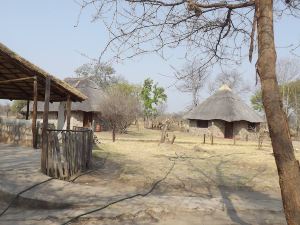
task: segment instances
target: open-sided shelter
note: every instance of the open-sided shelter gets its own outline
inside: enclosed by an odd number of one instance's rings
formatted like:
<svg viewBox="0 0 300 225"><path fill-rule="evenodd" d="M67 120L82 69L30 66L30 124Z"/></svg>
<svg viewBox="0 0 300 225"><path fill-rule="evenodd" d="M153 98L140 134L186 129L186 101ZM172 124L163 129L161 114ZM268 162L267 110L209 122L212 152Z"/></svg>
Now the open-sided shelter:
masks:
<svg viewBox="0 0 300 225"><path fill-rule="evenodd" d="M49 103L65 101L67 102L67 128L65 137L65 141L72 141L77 142L76 136L80 136L76 133L72 134L70 130L71 106L71 102L76 102L85 100L87 97L78 90L67 83L51 75L23 58L8 48L4 45L0 43L0 99L19 100L27 100L27 109L29 109L29 101L33 101L32 127L33 141L34 148L36 145L36 139L37 101L44 101L43 125L42 130L42 143L41 166L42 172L49 175L58 177L67 176L85 167L81 164L74 169L70 167L75 162L65 164L66 168L62 169L61 162L55 162L54 158L58 159L59 157L51 158L55 153L52 149L59 147L57 137L58 131L51 132L48 128L48 121ZM84 135L80 135L85 141L78 144L74 144L75 147L81 147L85 144L88 146L89 154L91 153L91 147L90 132L87 139ZM81 151L82 148L76 149L69 149L72 154L75 155L74 151ZM59 172L58 172L56 165L59 165ZM67 138L72 137L72 140ZM50 140L50 133L52 138ZM83 159L86 161L87 157ZM64 160L67 162L68 158Z"/></svg>
<svg viewBox="0 0 300 225"><path fill-rule="evenodd" d="M33 145L35 145L36 124L37 110L37 101L45 101L44 125L47 127L48 119L49 102L55 102L68 101L68 105L71 106L71 102L82 101L88 98L78 90L67 83L51 75L45 71L31 63L14 52L1 43L0 44L0 99L19 100L27 100L27 110L29 107L29 101L33 101L32 127L33 137ZM28 118L28 111L27 116Z"/></svg>
<svg viewBox="0 0 300 225"><path fill-rule="evenodd" d="M81 102L77 102L72 104L71 109L71 128L80 127L92 128L94 131L98 131L107 129L107 125L105 121L101 116L101 108L100 106L101 100L104 94L97 84L88 78L66 78L65 81L73 87L79 90L89 98ZM65 120L60 121L59 116L61 113L61 104L57 102L49 104L49 122L53 124L57 128L65 125ZM44 102L38 102L37 111L37 119L41 121L44 109ZM30 106L30 110L32 113L32 103ZM26 111L25 107L21 110L24 112Z"/></svg>

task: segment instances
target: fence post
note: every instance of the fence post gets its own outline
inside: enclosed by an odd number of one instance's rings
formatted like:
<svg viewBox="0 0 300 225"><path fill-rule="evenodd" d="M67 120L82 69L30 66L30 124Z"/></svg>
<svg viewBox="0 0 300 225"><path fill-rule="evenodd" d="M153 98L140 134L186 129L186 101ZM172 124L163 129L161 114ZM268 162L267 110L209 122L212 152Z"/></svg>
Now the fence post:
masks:
<svg viewBox="0 0 300 225"><path fill-rule="evenodd" d="M47 135L48 123L48 115L49 109L50 93L51 81L49 75L47 78L46 76L45 95L44 109L43 118L43 122L42 139L42 143L41 162L41 170L45 175L47 172L47 163L48 145Z"/></svg>
<svg viewBox="0 0 300 225"><path fill-rule="evenodd" d="M69 94L67 97L67 103L66 107L67 111L67 125L66 129L69 130L70 130L70 126L71 114L71 98Z"/></svg>
<svg viewBox="0 0 300 225"><path fill-rule="evenodd" d="M203 144L205 144L206 140L206 134L204 134L203 137Z"/></svg>
<svg viewBox="0 0 300 225"><path fill-rule="evenodd" d="M32 133L33 137L32 138L32 142L33 148L37 148L37 138L36 134L37 126L36 128L37 118L37 104L38 92L38 88L37 77L34 78L33 87L33 94L34 92L33 99L32 117Z"/></svg>
<svg viewBox="0 0 300 225"><path fill-rule="evenodd" d="M211 145L215 144L214 143L214 138L212 134L211 136Z"/></svg>
<svg viewBox="0 0 300 225"><path fill-rule="evenodd" d="M27 100L26 107L26 120L30 119L29 118L29 108L30 102L31 101Z"/></svg>

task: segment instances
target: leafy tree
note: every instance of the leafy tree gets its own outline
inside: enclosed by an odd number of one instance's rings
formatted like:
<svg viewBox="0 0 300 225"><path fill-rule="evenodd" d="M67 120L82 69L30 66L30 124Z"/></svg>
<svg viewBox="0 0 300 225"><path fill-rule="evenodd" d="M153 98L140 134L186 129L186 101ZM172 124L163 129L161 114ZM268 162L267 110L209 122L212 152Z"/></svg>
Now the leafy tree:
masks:
<svg viewBox="0 0 300 225"><path fill-rule="evenodd" d="M111 85L113 87L115 87L119 89L123 92L128 95L132 95L136 97L140 98L141 86L139 85L132 84L125 81L121 81L123 82L119 82Z"/></svg>
<svg viewBox="0 0 300 225"><path fill-rule="evenodd" d="M299 81L300 73L300 67L297 60L294 58L283 58L278 60L276 65L277 71L277 78L279 85L280 93L283 105L283 108L287 116L289 117L291 113L295 112L295 110L298 106L297 102L299 98L298 96L300 88L300 79ZM254 109L260 111L264 110L262 98L262 93L259 89L251 98L251 102Z"/></svg>
<svg viewBox="0 0 300 225"><path fill-rule="evenodd" d="M75 70L76 75L79 77L88 77L92 80L100 87L105 88L112 84L114 84L125 80L121 77L116 75L114 68L112 66L101 63L86 63L81 66Z"/></svg>
<svg viewBox="0 0 300 225"><path fill-rule="evenodd" d="M11 111L14 113L20 113L23 108L27 105L27 101L25 100L14 100L12 103L11 107Z"/></svg>
<svg viewBox="0 0 300 225"><path fill-rule="evenodd" d="M163 87L158 87L158 83L154 83L153 79L147 78L144 82L141 92L141 98L143 102L144 110L144 115L147 119L151 117L155 117L157 115L158 111L158 106L163 103L167 101L167 96Z"/></svg>
<svg viewBox="0 0 300 225"><path fill-rule="evenodd" d="M262 95L261 91L257 91L251 98L251 102L253 109L258 111L260 112L264 111L262 99Z"/></svg>
<svg viewBox="0 0 300 225"><path fill-rule="evenodd" d="M294 80L296 81L291 81L286 83L279 86L280 87L280 91L282 102L282 104L288 118L290 119L291 115L296 117L296 126L292 126L298 130L299 130L300 110L300 80ZM251 103L253 108L258 111L264 111L264 108L262 99L262 95L261 91L258 90L251 98Z"/></svg>

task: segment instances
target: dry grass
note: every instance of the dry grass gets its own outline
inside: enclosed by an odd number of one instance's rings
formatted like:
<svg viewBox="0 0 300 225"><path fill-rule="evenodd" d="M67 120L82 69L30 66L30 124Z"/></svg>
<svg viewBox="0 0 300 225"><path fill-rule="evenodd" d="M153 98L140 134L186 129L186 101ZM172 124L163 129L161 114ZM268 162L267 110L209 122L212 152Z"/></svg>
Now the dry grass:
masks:
<svg viewBox="0 0 300 225"><path fill-rule="evenodd" d="M95 167L100 169L81 177L75 182L98 187L107 188L111 190L119 190L126 196L138 193L144 193L152 187L153 183L165 176L166 172L173 168L166 178L156 186L149 196L117 204L103 211L101 221L96 219L90 224L163 224L167 225L176 224L204 224L214 225L249 224L264 224L281 225L286 224L281 208L280 193L276 168L270 144L265 142L262 150L258 150L255 142L247 142L239 141L233 146L233 140L215 139L215 144L202 144L202 138L181 132L174 132L177 138L174 144L159 144L160 131L150 130L138 130L133 126L127 134L118 135L116 143L112 142L110 133L102 132L97 134L102 142L94 150Z"/></svg>
<svg viewBox="0 0 300 225"><path fill-rule="evenodd" d="M168 170L173 160L176 160L176 165L171 175L158 192L165 192L168 188L168 194L198 194L206 196L213 196L219 194L220 187L229 189L240 190L247 190L257 192L266 192L269 194L278 194L279 190L277 172L271 147L269 143L265 143L262 149L258 151L256 142L237 141L236 145L233 145L233 140L215 139L215 145L207 144L202 144L202 137L194 136L188 133L178 132L174 132L177 138L174 145L164 144L159 146L160 131L143 129L139 131L134 127L126 134L118 135L115 144L111 140L111 134L107 132L102 132L97 134L102 143L99 147L99 149L94 151L95 155L101 158L109 157L109 163L116 165L114 172L118 174L113 182L137 188L142 188L149 184L161 176L163 172Z"/></svg>

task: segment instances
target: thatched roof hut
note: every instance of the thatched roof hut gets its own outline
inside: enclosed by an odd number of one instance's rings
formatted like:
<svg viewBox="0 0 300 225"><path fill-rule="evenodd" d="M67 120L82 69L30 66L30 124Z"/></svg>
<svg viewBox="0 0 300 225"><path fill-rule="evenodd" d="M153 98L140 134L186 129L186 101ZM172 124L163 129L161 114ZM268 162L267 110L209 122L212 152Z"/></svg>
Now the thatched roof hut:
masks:
<svg viewBox="0 0 300 225"><path fill-rule="evenodd" d="M217 132L214 132L219 136L223 136L227 138L231 138L234 136L239 136L242 130L247 130L249 134L250 130L258 129L259 123L263 122L263 119L252 109L245 103L241 99L241 98L234 93L232 91L227 85L223 85L216 93L209 97L203 102L197 106L185 115L184 118L189 120L191 130L198 131L206 132L209 130L202 130L206 128L211 128L213 126L217 126Z"/></svg>
<svg viewBox="0 0 300 225"><path fill-rule="evenodd" d="M104 93L99 87L96 83L87 78L66 78L65 81L67 83L71 86L75 88L86 96L88 96L86 100L82 102L76 102L72 103L71 108L71 127L90 127L92 126L96 129L97 126L105 127L105 121L102 120L101 115L101 109L100 105L102 97ZM60 109L60 103L54 102L49 105L49 110L51 118L51 123L55 125L57 124L58 116ZM44 110L44 103L39 101L37 109L38 113L38 117L41 118ZM32 111L32 105L30 105L30 111ZM24 107L23 111L26 109Z"/></svg>
<svg viewBox="0 0 300 225"><path fill-rule="evenodd" d="M64 81L74 88L78 90L86 96L87 96L87 99L81 102L76 102L72 103L71 108L72 111L95 112L99 112L101 111L100 106L101 97L102 97L104 93L103 92L96 83L95 83L89 79L85 78L66 78ZM59 103L55 102L49 105L49 112L58 112L59 108ZM38 107L37 111L39 112L43 112L44 108L44 106L43 102L38 102ZM29 109L32 110L32 104Z"/></svg>
<svg viewBox="0 0 300 225"><path fill-rule="evenodd" d="M185 116L186 119L209 120L220 119L228 122L239 121L248 121L254 123L258 123L263 122L262 118L252 109L248 105L242 101L238 95L234 94L230 88L226 85L223 85L216 93L209 97L203 102L193 109L187 114Z"/></svg>

